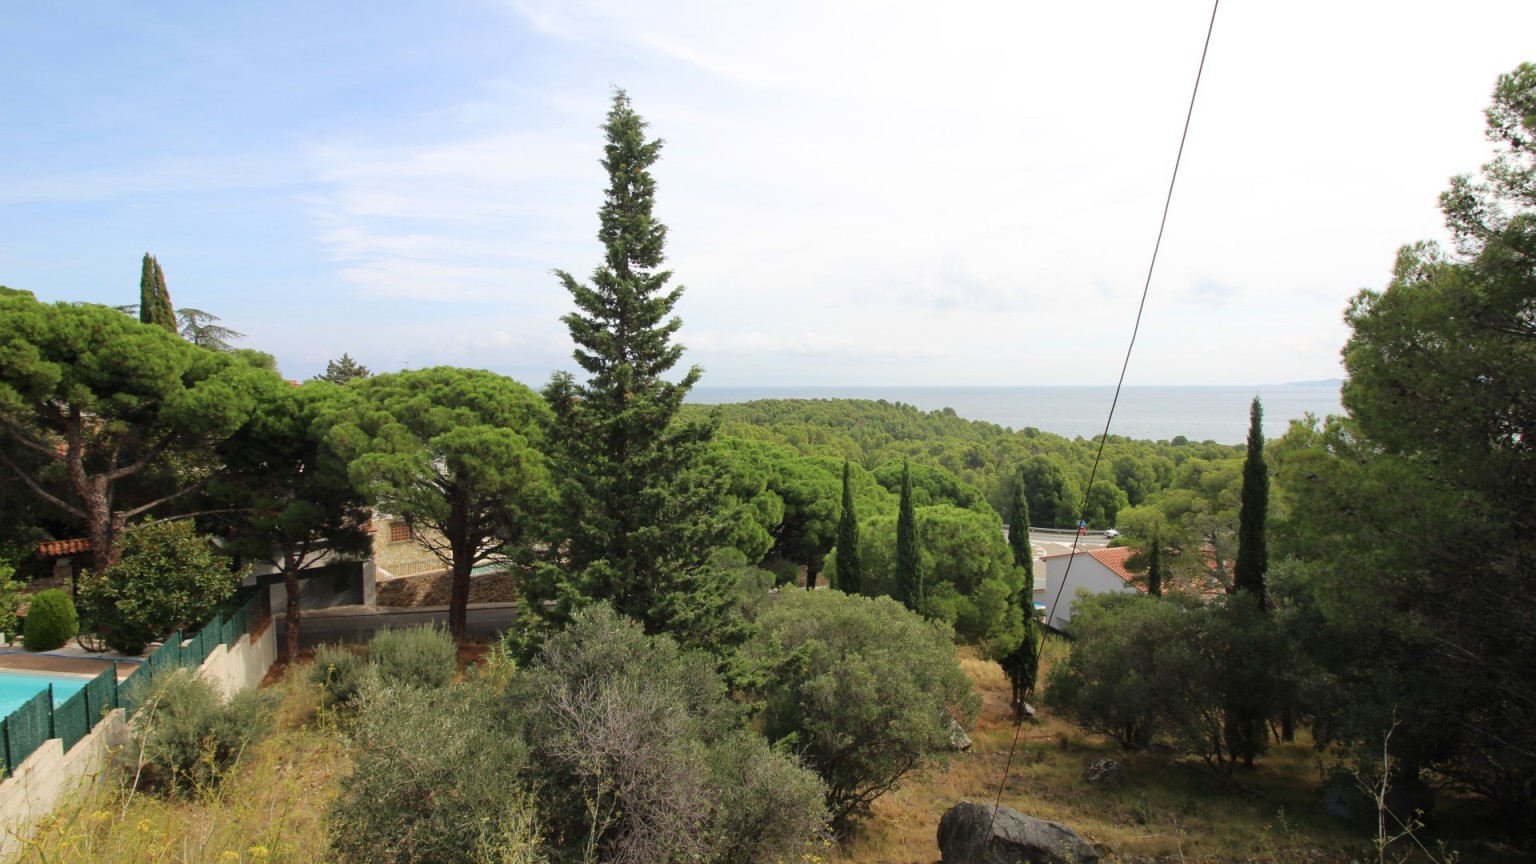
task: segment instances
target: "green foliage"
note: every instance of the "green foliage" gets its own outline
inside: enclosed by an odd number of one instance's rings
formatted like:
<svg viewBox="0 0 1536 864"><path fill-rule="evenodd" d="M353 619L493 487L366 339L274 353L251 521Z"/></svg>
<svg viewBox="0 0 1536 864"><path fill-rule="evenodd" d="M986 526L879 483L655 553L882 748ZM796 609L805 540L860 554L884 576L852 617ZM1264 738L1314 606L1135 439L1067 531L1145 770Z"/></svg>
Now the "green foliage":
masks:
<svg viewBox="0 0 1536 864"><path fill-rule="evenodd" d="M994 513L982 492L943 467L921 464L911 464L904 459L899 465L893 460L878 467L873 474L884 488L898 495L905 475L910 478L914 506L921 507L947 503L962 509L972 509L989 514Z"/></svg>
<svg viewBox="0 0 1536 864"><path fill-rule="evenodd" d="M554 414L561 520L549 547L562 553L522 587L529 608L553 623L565 622L577 608L603 600L614 602L622 613L643 622L648 632L669 632L699 645L726 646L739 641L743 633L732 612L730 576L709 566L710 555L727 529L712 512L718 496L714 478L700 468L713 423L679 421L679 408L702 371L694 366L673 383L663 376L681 359L683 347L671 341L682 322L672 314L683 288L666 288L672 273L662 269L667 228L652 216L656 182L650 172L663 142L645 139L645 123L622 90L615 92L606 124L603 164L610 183L599 215L605 255L586 286L564 271L555 271L577 308L562 318L576 345L575 360L590 377L581 385L568 373L557 373L543 392Z"/></svg>
<svg viewBox="0 0 1536 864"><path fill-rule="evenodd" d="M369 368L357 362L345 352L340 358L328 361L325 373L315 378L337 384L345 384L353 380L369 378L372 374Z"/></svg>
<svg viewBox="0 0 1536 864"><path fill-rule="evenodd" d="M12 578L16 572L8 562L0 560L0 633L14 635L16 631L17 616L23 598L21 591L24 584Z"/></svg>
<svg viewBox="0 0 1536 864"><path fill-rule="evenodd" d="M412 627L384 629L378 632L369 643L369 661L386 684L423 688L439 688L451 681L457 670L457 645L447 631L433 625L421 625Z"/></svg>
<svg viewBox="0 0 1536 864"><path fill-rule="evenodd" d="M1038 454L1026 460L1020 468L1021 478L1027 497L1030 515L1043 527L1073 527L1080 517L1079 510L1082 500L1079 484L1059 457Z"/></svg>
<svg viewBox="0 0 1536 864"><path fill-rule="evenodd" d="M1426 768L1486 798L1511 825L1527 821L1536 766L1536 606L1530 561L1536 560L1536 458L1529 444L1536 429L1536 348L1529 303L1536 294L1536 149L1536 65L1525 64L1497 80L1485 134L1497 151L1478 177L1458 176L1440 199L1455 251L1424 242L1402 247L1386 289L1361 291L1345 314L1353 332L1342 353L1349 375L1342 394L1349 418L1293 428L1275 452L1286 511L1282 547L1296 557L1289 596L1320 634L1306 643L1316 677L1304 684L1323 737L1368 745L1390 736L1391 757L1409 774Z"/></svg>
<svg viewBox="0 0 1536 864"><path fill-rule="evenodd" d="M374 501L379 509L412 525L418 539L453 571L448 627L457 639L465 633L471 571L476 565L529 551L549 507L551 483L544 449L549 413L537 394L509 378L486 371L439 367L373 376L341 388L319 417L326 430L325 443L349 462L351 481Z"/></svg>
<svg viewBox="0 0 1536 864"><path fill-rule="evenodd" d="M844 551L837 560L833 587L850 594L857 594L862 591L863 579L861 558L859 552L859 524L855 501L852 491L850 463L845 459L843 466L841 504L837 535L837 547Z"/></svg>
<svg viewBox="0 0 1536 864"><path fill-rule="evenodd" d="M179 332L182 338L194 345L211 350L227 352L235 351L229 341L243 338L244 334L216 324L221 319L217 316L199 309L184 307L175 311L175 316L181 323ZM275 368L275 362L265 368Z"/></svg>
<svg viewBox="0 0 1536 864"><path fill-rule="evenodd" d="M1180 594L1163 598L1119 593L1081 596L1074 604L1070 632L1073 639L1071 655L1052 669L1046 691L1048 706L1088 730L1111 736L1128 748L1144 748L1158 742L1204 759L1222 776L1229 776L1239 761L1262 749L1263 740L1253 741L1251 730L1230 723L1234 709L1261 718L1268 717L1280 698L1272 669L1284 667L1289 653L1283 634L1247 595L1206 604Z"/></svg>
<svg viewBox="0 0 1536 864"><path fill-rule="evenodd" d="M79 627L79 620L75 605L67 593L59 589L45 589L32 596L26 617L24 638L27 650L38 651L52 650L62 646L77 634Z"/></svg>
<svg viewBox="0 0 1536 864"><path fill-rule="evenodd" d="M149 695L140 702L142 706L134 724L135 750L141 757L144 774L150 784L172 794L203 794L213 792L224 775L248 747L266 732L272 711L272 699L260 690L248 689L235 694L226 704L215 685L193 669L182 668L153 678Z"/></svg>
<svg viewBox="0 0 1536 864"><path fill-rule="evenodd" d="M1034 606L1034 556L1029 534L1029 509L1022 479L1015 483L1010 509L1008 541L1013 563L1023 575L1018 591L1010 600L1011 612L1015 609L1020 621L1020 636L1012 646L1005 640L995 640L991 655L996 657L1011 685L1011 699L1016 719L1022 719L1024 702L1032 695L1038 676L1041 635Z"/></svg>
<svg viewBox="0 0 1536 864"><path fill-rule="evenodd" d="M537 851L538 822L518 777L527 760L527 749L483 688L463 684L436 689L382 685L366 688L358 707L353 734L355 746L354 768L326 813L331 848L341 860L361 864L452 864L495 860L481 856L496 847L511 860ZM505 828L519 825L523 836L507 836Z"/></svg>
<svg viewBox="0 0 1536 864"><path fill-rule="evenodd" d="M321 707L327 709L343 709L351 707L361 695L368 674L368 662L357 654L341 646L322 646L315 651L314 659L307 672L307 681L319 690Z"/></svg>
<svg viewBox="0 0 1536 864"><path fill-rule="evenodd" d="M1233 574L1234 589L1251 593L1262 611L1268 604L1266 594L1265 577L1268 567L1268 555L1266 541L1266 527L1269 497L1269 473L1264 458L1264 439L1262 429L1262 405L1256 396L1252 402L1246 455L1243 467L1243 479L1239 515L1237 556Z"/></svg>
<svg viewBox="0 0 1536 864"><path fill-rule="evenodd" d="M174 334L177 330L176 320L169 296L162 268L154 257L146 253L142 261L139 310L139 320L143 323L163 328Z"/></svg>
<svg viewBox="0 0 1536 864"><path fill-rule="evenodd" d="M921 611L926 608L925 588L920 550L920 540L916 521L909 467L904 462L900 490L900 499L896 531L896 558L892 596L910 610Z"/></svg>
<svg viewBox="0 0 1536 864"><path fill-rule="evenodd" d="M747 650L761 671L762 729L778 749L799 754L827 783L827 805L835 827L842 831L869 814L870 804L912 772L939 760L950 745L948 724L951 717L969 726L980 706L956 660L948 627L925 621L888 598L865 598L830 591L784 593L760 615L761 631Z"/></svg>
<svg viewBox="0 0 1536 864"><path fill-rule="evenodd" d="M1016 603L1023 573L1014 566L997 517L945 504L915 510L916 534L923 539L918 554L927 596L925 614L952 626L963 642L1006 650L1022 638L1023 610ZM861 526L861 558L864 565L863 593L870 596L900 596L895 554L900 547L895 518L879 515Z"/></svg>
<svg viewBox="0 0 1536 864"><path fill-rule="evenodd" d="M508 710L516 713L531 748L528 774L548 831L573 859L640 862L707 861L750 862L795 858L803 848L819 839L824 821L819 782L787 755L770 751L741 727L741 713L707 655L680 650L670 636L646 636L639 626L602 604L577 613L568 629L551 637L527 672L514 679L506 695Z"/></svg>
<svg viewBox="0 0 1536 864"><path fill-rule="evenodd" d="M225 512L216 524L230 551L250 560L265 563L283 575L287 601L283 654L297 657L301 613L299 573L325 555L333 560L364 557L371 552L372 536L366 529L371 516L360 493L349 479L346 463L326 444L323 418L337 407L340 395L333 386L312 383L297 387L276 380L262 395L250 421L218 448L225 469L210 487L210 494Z"/></svg>
<svg viewBox="0 0 1536 864"><path fill-rule="evenodd" d="M0 291L0 434L9 440L0 457L38 499L87 525L97 573L116 561L118 533L125 524L199 488L199 481L216 468L210 457L212 448L245 423L254 407L258 391L276 376L226 354L198 349L158 326L146 326L108 307L70 303L42 304L25 292ZM11 447L27 452L29 462L6 456Z"/></svg>
<svg viewBox="0 0 1536 864"><path fill-rule="evenodd" d="M208 541L195 533L194 526L186 520L145 522L128 529L123 536L121 560L101 574L91 574L81 582L79 590L86 617L110 647L126 654L139 654L147 644L174 630L192 630L213 616L220 604L228 600L240 582L240 575L230 571L227 560L216 556Z"/></svg>

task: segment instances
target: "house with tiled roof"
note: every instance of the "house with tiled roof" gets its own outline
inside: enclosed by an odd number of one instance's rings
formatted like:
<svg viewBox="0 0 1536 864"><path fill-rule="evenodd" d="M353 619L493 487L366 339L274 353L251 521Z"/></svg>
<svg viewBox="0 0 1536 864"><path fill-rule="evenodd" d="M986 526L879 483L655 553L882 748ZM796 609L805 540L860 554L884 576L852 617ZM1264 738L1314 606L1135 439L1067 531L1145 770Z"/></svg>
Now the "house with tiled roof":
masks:
<svg viewBox="0 0 1536 864"><path fill-rule="evenodd" d="M1036 606L1044 608L1043 617L1048 626L1062 630L1071 619L1073 599L1080 593L1133 593L1146 591L1137 576L1125 567L1126 562L1137 550L1131 547L1086 550L1043 557L1047 577L1036 584Z"/></svg>

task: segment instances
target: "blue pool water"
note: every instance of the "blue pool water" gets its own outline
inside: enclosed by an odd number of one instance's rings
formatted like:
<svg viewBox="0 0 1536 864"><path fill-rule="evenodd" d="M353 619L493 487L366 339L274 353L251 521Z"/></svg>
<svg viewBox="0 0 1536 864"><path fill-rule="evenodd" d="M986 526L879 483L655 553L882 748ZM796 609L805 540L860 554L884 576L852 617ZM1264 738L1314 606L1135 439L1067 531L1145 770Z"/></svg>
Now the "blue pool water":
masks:
<svg viewBox="0 0 1536 864"><path fill-rule="evenodd" d="M0 673L0 718L6 717L52 683L53 687L55 707L83 688L90 680L90 676L55 675L6 671Z"/></svg>

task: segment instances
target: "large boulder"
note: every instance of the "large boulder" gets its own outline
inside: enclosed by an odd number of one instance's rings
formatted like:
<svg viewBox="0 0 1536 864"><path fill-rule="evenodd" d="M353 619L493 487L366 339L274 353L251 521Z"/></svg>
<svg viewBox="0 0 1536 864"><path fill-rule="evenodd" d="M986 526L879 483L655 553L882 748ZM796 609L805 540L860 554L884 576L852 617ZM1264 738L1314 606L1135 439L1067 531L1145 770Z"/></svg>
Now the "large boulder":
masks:
<svg viewBox="0 0 1536 864"><path fill-rule="evenodd" d="M1028 816L1008 807L997 807L994 815L992 806L961 801L945 812L939 824L937 837L943 864L1096 864L1099 860L1099 852L1071 829L1059 824Z"/></svg>

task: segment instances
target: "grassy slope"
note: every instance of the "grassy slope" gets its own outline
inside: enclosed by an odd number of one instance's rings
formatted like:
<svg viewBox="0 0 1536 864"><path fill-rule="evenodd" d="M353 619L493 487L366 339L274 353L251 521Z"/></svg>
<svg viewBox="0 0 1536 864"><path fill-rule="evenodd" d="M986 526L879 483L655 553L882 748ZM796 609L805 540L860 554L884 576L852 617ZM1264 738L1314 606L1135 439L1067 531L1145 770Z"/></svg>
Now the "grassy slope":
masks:
<svg viewBox="0 0 1536 864"><path fill-rule="evenodd" d="M1065 823L1111 852L1106 861L1263 862L1375 860L1367 841L1342 829L1318 811L1317 756L1305 745L1282 746L1261 760L1258 769L1238 775L1242 791L1219 785L1199 765L1181 764L1154 755L1122 753L1113 743L1048 717L1022 725L1002 803L1035 816ZM228 782L196 802L166 801L144 793L131 794L124 782L61 808L22 858L21 862L179 862L217 864L328 861L322 815L350 764L335 724L314 723L314 694L300 685L302 674L291 674L276 684L286 692L277 732L252 750ZM866 864L928 864L940 860L935 838L939 816L957 800L992 802L1015 734L1007 707L1008 685L998 666L962 654L962 664L985 697L985 708L970 751L914 778L875 804L875 818L833 855L836 860ZM1127 768L1125 783L1113 788L1092 787L1081 779L1082 768L1105 755L1123 761ZM1461 861L1515 859L1462 857Z"/></svg>
<svg viewBox="0 0 1536 864"><path fill-rule="evenodd" d="M1124 753L1112 742L1044 716L1021 727L1001 803L1025 813L1071 826L1087 839L1115 851L1111 860L1167 860L1188 862L1350 860L1344 849L1362 852L1364 843L1317 814L1317 763L1311 748L1299 745L1279 748L1238 779L1247 792L1220 787L1199 765L1176 764L1158 756ZM939 819L948 807L961 800L990 803L996 798L1013 739L1008 684L997 664L963 657L962 664L986 699L971 751L953 757L947 767L933 770L876 803L876 819L844 848L844 861L926 864L939 860L935 837ZM1084 767L1104 757L1119 759L1126 767L1125 781L1112 789L1091 785L1080 779Z"/></svg>

